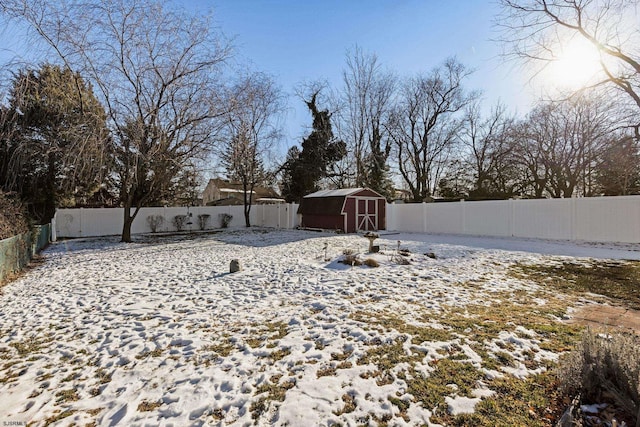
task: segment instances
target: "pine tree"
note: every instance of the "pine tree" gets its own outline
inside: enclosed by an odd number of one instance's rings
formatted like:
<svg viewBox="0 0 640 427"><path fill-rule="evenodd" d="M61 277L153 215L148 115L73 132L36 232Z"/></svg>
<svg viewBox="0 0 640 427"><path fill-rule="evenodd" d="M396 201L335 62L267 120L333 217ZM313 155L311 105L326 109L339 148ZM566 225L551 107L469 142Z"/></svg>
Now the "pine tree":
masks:
<svg viewBox="0 0 640 427"><path fill-rule="evenodd" d="M9 104L9 110L14 131L12 137L5 140L0 148L0 183L5 191L16 191L28 205L32 213L38 220L46 222L54 215L56 206L75 206L75 201L87 197L99 190L109 171L107 154L110 142L106 125L106 114L102 106L96 98L90 85L78 74L55 65L44 64L39 70L28 69L21 71L14 77Z"/></svg>
<svg viewBox="0 0 640 427"><path fill-rule="evenodd" d="M306 103L313 117L313 129L309 136L302 141L302 151L293 146L288 152L287 159L283 167L284 175L281 189L284 197L289 202L300 202L303 196L319 189L320 180L331 175L330 167L346 155L346 144L334 137L331 124L331 115L328 110L318 110L316 103L318 92L315 92Z"/></svg>

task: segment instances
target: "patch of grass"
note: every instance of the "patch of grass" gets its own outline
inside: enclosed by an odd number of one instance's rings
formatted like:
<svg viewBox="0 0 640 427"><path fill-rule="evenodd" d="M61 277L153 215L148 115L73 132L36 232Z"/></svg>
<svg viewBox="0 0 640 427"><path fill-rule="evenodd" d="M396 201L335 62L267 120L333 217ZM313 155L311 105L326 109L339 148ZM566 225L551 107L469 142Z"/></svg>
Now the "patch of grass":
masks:
<svg viewBox="0 0 640 427"><path fill-rule="evenodd" d="M345 403L344 407L338 410L333 412L335 415L340 416L340 415L353 412L356 408L356 405L355 400L353 396L349 394L344 394L342 397L342 401Z"/></svg>
<svg viewBox="0 0 640 427"><path fill-rule="evenodd" d="M427 376L412 369L409 372L410 375L405 379L408 385L408 392L413 395L416 400L422 403L425 408L434 410L434 414L441 414L446 413L446 407L444 397L452 394L452 389L447 385L454 384L458 387L456 393L460 396L472 397L471 392L477 385L478 381L484 377L483 373L469 363L463 362L459 362L448 359L442 359L433 362L435 370Z"/></svg>
<svg viewBox="0 0 640 427"><path fill-rule="evenodd" d="M44 422L45 427L57 422L72 415L77 411L74 410L65 410L65 411L57 413L52 416L45 419Z"/></svg>
<svg viewBox="0 0 640 427"><path fill-rule="evenodd" d="M97 415L105 409L106 408L96 408L92 409L86 410L87 413L92 416L96 416Z"/></svg>
<svg viewBox="0 0 640 427"><path fill-rule="evenodd" d="M217 343L208 345L202 347L202 350L206 352L212 352L216 354L221 357L228 357L235 348L234 344L227 339L221 343Z"/></svg>
<svg viewBox="0 0 640 427"><path fill-rule="evenodd" d="M291 354L291 350L288 348L283 348L274 351L270 353L268 357L274 362L282 359L288 355Z"/></svg>
<svg viewBox="0 0 640 427"><path fill-rule="evenodd" d="M319 369L318 370L316 374L317 378L320 378L326 376L335 376L337 371L335 366L327 366Z"/></svg>
<svg viewBox="0 0 640 427"><path fill-rule="evenodd" d="M140 412L148 412L152 411L156 409L162 405L162 402L158 401L153 402L151 401L144 400L139 403L137 410Z"/></svg>
<svg viewBox="0 0 640 427"><path fill-rule="evenodd" d="M23 341L9 343L9 347L10 346L17 350L19 356L24 357L32 353L40 351L42 348L43 341L33 337L27 339Z"/></svg>
<svg viewBox="0 0 640 427"><path fill-rule="evenodd" d="M389 396L388 399L391 403L399 408L401 414L403 413L407 414L406 413L410 406L410 402L391 396Z"/></svg>
<svg viewBox="0 0 640 427"><path fill-rule="evenodd" d="M347 361L342 361L336 365L336 369L348 369L353 367L352 363Z"/></svg>
<svg viewBox="0 0 640 427"><path fill-rule="evenodd" d="M579 263L565 262L561 265L527 265L517 264L512 267L512 274L520 278L527 278L533 280L539 285L557 290L576 293L589 292L610 298L621 304L640 311L640 262L619 262L593 261L588 263Z"/></svg>
<svg viewBox="0 0 640 427"><path fill-rule="evenodd" d="M112 378L112 374L108 373L106 370L102 369L98 369L95 374L95 376L99 381L100 384L105 384L111 382Z"/></svg>
<svg viewBox="0 0 640 427"><path fill-rule="evenodd" d="M495 352L494 354L499 364L503 365L504 366L514 366L514 359L512 355L508 353L500 351L499 352Z"/></svg>
<svg viewBox="0 0 640 427"><path fill-rule="evenodd" d="M419 345L425 342L444 341L450 341L454 336L448 331L444 329L438 329L426 326L418 326L406 323L405 321L395 315L387 313L381 314L372 314L360 311L350 315L351 319L361 322L374 327L382 332L394 330L398 332L409 336L413 344Z"/></svg>
<svg viewBox="0 0 640 427"><path fill-rule="evenodd" d="M285 396L287 391L295 386L295 380L287 380L281 384L275 383L265 383L258 387L255 394L261 394L266 393L266 395L262 396L251 404L249 409L252 414L252 419L257 421L263 413L267 411L271 401L281 402L285 400Z"/></svg>
<svg viewBox="0 0 640 427"><path fill-rule="evenodd" d="M408 354L403 347L403 340L397 339L392 343L375 346L367 350L365 354L357 360L358 365L371 364L375 364L383 374L389 372L397 365L401 363L414 363L422 358L422 356L417 354Z"/></svg>
<svg viewBox="0 0 640 427"><path fill-rule="evenodd" d="M520 426L543 427L553 425L564 409L562 403L558 398L556 377L549 373L529 377L523 380L512 377L508 377L493 380L489 388L495 391L495 395L484 399L476 405L474 413L455 416L444 414L431 418L431 421L449 426L475 426L482 427L505 426Z"/></svg>
<svg viewBox="0 0 640 427"><path fill-rule="evenodd" d="M55 394L56 398L56 404L79 400L79 396L76 391L75 389L67 389L59 391Z"/></svg>
<svg viewBox="0 0 640 427"><path fill-rule="evenodd" d="M350 357L353 353L353 350L346 350L348 351L344 351L341 353L331 353L331 359L337 361L344 361Z"/></svg>

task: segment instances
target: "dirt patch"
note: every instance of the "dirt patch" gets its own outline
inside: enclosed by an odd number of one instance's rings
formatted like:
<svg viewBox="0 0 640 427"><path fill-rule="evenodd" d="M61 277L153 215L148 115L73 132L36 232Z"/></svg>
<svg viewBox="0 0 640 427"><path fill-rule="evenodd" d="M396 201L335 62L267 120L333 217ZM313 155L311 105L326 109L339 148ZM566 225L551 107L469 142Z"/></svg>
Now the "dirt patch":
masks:
<svg viewBox="0 0 640 427"><path fill-rule="evenodd" d="M635 310L622 307L618 307L599 304L592 304L582 307L572 314L572 317L566 322L570 324L576 324L600 328L630 330L640 335L640 310Z"/></svg>

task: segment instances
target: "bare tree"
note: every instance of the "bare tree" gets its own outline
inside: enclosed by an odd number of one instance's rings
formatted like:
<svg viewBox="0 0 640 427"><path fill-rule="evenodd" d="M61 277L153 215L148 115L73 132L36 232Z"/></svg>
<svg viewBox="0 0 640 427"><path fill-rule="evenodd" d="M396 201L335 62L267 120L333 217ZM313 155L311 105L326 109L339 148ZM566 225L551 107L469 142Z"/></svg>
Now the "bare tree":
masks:
<svg viewBox="0 0 640 427"><path fill-rule="evenodd" d="M557 59L562 48L574 38L582 39L597 49L600 56L600 66L602 73L599 79L591 83L590 87L603 86L614 88L624 93L634 111L629 117L629 125L634 129L636 138L640 140L640 121L638 121L640 105L640 51L636 48L640 42L640 28L638 24L638 0L499 0L504 13L498 18L498 25L504 30L502 40L508 47L507 55L543 64L548 64Z"/></svg>
<svg viewBox="0 0 640 427"><path fill-rule="evenodd" d="M2 0L2 11L27 23L58 55L72 69L79 72L94 85L106 109L110 126L117 146L118 184L124 212L123 241L131 242L131 224L142 206L177 176L182 166L208 148L212 135L225 111L221 111L220 69L229 55L229 47L206 18L191 16L169 7L166 1L136 0L124 2L116 0L77 2L71 1L49 2L41 0Z"/></svg>
<svg viewBox="0 0 640 427"><path fill-rule="evenodd" d="M390 153L391 143L387 136L386 124L394 101L393 97L396 89L396 78L393 74L383 71L376 55L364 53L357 45L353 52L348 52L346 56L346 68L343 72L344 89L342 94L344 107L340 114L342 134L354 158L355 172L355 185L360 186L367 186L383 194L390 196L390 184L386 171L386 163Z"/></svg>
<svg viewBox="0 0 640 427"><path fill-rule="evenodd" d="M599 98L589 98L582 96L560 103L549 102L538 105L528 116L520 134L520 144L517 149L523 166L528 170L535 197L542 197L545 193L555 198L568 197L578 194L589 196L594 195L595 177L594 172L597 161L610 139L614 126L610 115L611 107Z"/></svg>
<svg viewBox="0 0 640 427"><path fill-rule="evenodd" d="M246 227L250 227L250 213L253 200L252 196L256 185L264 184L267 179L267 173L264 166L264 156L268 155L280 135L278 124L278 116L283 110L283 98L280 90L276 85L272 78L262 73L253 73L241 79L232 89L232 105L226 121L225 141L222 145L222 159L231 180L238 181L242 184L245 222Z"/></svg>
<svg viewBox="0 0 640 427"><path fill-rule="evenodd" d="M471 72L455 59L451 58L426 75L419 75L405 81L400 90L399 101L393 112L389 125L389 133L394 145L400 175L412 194L415 202L423 201L435 192L441 175L447 163L450 152L457 139L460 123L456 113L460 112L476 95L466 92L461 85L464 79Z"/></svg>
<svg viewBox="0 0 640 427"><path fill-rule="evenodd" d="M510 159L513 146L511 138L511 130L513 119L507 116L505 107L501 103L494 106L486 119L482 116L479 102L473 102L466 108L459 139L469 152L469 160L474 179L473 187L470 191L469 196L474 199L497 198L507 198L513 196L515 186Z"/></svg>

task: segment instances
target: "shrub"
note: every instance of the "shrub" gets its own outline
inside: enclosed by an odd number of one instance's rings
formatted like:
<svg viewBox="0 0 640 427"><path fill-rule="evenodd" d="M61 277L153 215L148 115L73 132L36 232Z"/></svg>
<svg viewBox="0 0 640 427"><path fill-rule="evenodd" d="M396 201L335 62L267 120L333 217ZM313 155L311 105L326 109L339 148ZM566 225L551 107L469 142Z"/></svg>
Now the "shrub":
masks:
<svg viewBox="0 0 640 427"><path fill-rule="evenodd" d="M175 215L173 219L173 223L175 227L178 231L182 231L187 221L187 216L185 215Z"/></svg>
<svg viewBox="0 0 640 427"><path fill-rule="evenodd" d="M231 222L233 218L233 216L229 214L225 213L221 213L223 214L219 214L220 224L221 228L228 228L228 227Z"/></svg>
<svg viewBox="0 0 640 427"><path fill-rule="evenodd" d="M26 211L18 198L6 193L0 192L0 240L2 240L16 235L25 233L29 231L29 223Z"/></svg>
<svg viewBox="0 0 640 427"><path fill-rule="evenodd" d="M557 369L561 392L569 396L581 396L582 403L601 403L603 395L612 396L615 405L627 414L632 419L640 420L640 337L629 333L617 333L610 335L597 334L588 328L584 334L582 340L573 351L563 357Z"/></svg>
<svg viewBox="0 0 640 427"><path fill-rule="evenodd" d="M208 214L202 214L198 215L198 222L200 230L204 230L207 228L207 224L210 217L210 215Z"/></svg>
<svg viewBox="0 0 640 427"><path fill-rule="evenodd" d="M354 251L350 249L345 249L343 252L343 257L339 262L347 265L354 266L358 266L362 265L362 261L359 259L358 254Z"/></svg>
<svg viewBox="0 0 640 427"><path fill-rule="evenodd" d="M380 264L374 259L372 258L368 258L364 260L363 264L369 267L376 268L374 267L379 267Z"/></svg>
<svg viewBox="0 0 640 427"><path fill-rule="evenodd" d="M161 215L149 215L147 218L147 222L150 228L153 233L157 232L159 228L163 225L164 221L164 217Z"/></svg>

